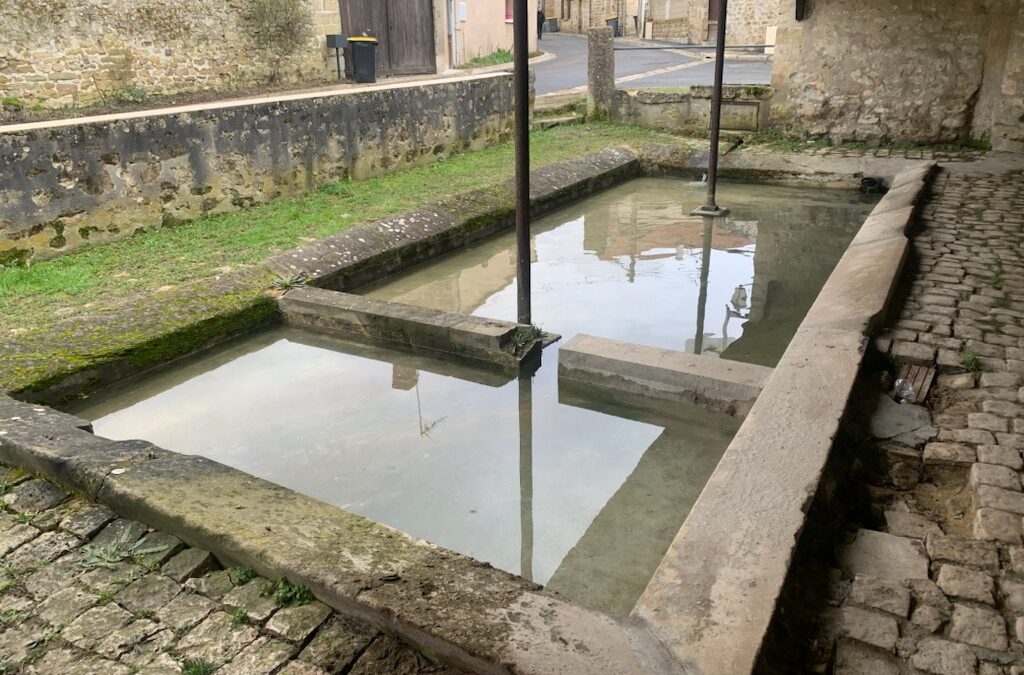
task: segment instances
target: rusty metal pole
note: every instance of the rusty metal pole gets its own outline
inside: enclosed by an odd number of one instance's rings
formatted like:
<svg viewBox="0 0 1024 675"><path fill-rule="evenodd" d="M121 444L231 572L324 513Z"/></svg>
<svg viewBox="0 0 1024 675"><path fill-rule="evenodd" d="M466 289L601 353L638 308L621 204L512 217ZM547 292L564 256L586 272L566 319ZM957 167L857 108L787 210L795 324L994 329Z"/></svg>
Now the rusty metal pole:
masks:
<svg viewBox="0 0 1024 675"><path fill-rule="evenodd" d="M710 137L707 190L705 203L693 213L700 215L724 215L728 210L717 206L716 197L721 113L727 18L727 0L719 0L719 13L717 29L715 72L711 106Z"/></svg>
<svg viewBox="0 0 1024 675"><path fill-rule="evenodd" d="M522 324L531 324L530 243L529 218L529 74L528 69L529 47L529 27L537 19L528 15L528 0L514 0L513 12L514 98L515 174L515 216L517 251L517 321Z"/></svg>

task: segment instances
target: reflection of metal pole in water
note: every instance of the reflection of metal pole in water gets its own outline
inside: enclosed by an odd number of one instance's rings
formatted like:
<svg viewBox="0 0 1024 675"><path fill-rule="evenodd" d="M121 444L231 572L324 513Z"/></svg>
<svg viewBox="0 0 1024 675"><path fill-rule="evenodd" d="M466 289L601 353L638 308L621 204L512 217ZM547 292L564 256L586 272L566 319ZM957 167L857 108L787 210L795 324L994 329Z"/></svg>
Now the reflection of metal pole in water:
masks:
<svg viewBox="0 0 1024 675"><path fill-rule="evenodd" d="M518 394L520 461L521 543L521 557L520 574L524 579L532 581L533 577L533 515L532 502L533 498L532 457L533 444L532 439L532 375L521 372L518 381Z"/></svg>
<svg viewBox="0 0 1024 675"><path fill-rule="evenodd" d="M719 12L717 32L715 71L711 105L710 140L707 191L704 205L692 212L697 215L722 215L727 211L717 205L716 196L721 110L724 64L724 53L726 37L727 7L727 0L717 0L719 4Z"/></svg>
<svg viewBox="0 0 1024 675"><path fill-rule="evenodd" d="M698 354L702 353L703 345L706 304L712 242L714 218L705 215L704 220L700 283L697 312L697 325L695 339L694 353Z"/></svg>
<svg viewBox="0 0 1024 675"><path fill-rule="evenodd" d="M517 321L523 324L531 324L529 205L529 118L528 25L534 22L533 16L528 17L526 0L515 0L513 6L514 105L516 234L517 248Z"/></svg>

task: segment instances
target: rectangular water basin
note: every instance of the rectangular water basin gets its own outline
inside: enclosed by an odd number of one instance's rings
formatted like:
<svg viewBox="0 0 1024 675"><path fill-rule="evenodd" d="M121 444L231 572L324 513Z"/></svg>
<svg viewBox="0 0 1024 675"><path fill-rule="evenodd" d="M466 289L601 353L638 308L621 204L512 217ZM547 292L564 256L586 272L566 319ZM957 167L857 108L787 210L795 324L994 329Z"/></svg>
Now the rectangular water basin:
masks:
<svg viewBox="0 0 1024 675"><path fill-rule="evenodd" d="M557 345L546 350L537 373L516 378L445 360L278 327L251 335L84 401L73 412L93 420L97 434L116 439L143 438L168 449L205 456L537 581L571 600L621 618L631 610L742 420L701 408L665 404L557 379ZM547 216L533 224L534 322L567 338L581 332L773 366L870 206L854 193L724 183L719 193L732 214L713 223L687 215L703 199L702 186L675 179L638 179ZM492 239L366 290L373 297L502 319L515 318L515 251L509 234Z"/></svg>

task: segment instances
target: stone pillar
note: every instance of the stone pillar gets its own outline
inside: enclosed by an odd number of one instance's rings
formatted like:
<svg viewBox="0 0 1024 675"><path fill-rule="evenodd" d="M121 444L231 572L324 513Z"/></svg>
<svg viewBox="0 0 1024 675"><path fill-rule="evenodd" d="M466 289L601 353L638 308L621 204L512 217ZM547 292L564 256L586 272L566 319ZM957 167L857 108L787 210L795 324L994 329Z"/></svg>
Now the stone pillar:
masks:
<svg viewBox="0 0 1024 675"><path fill-rule="evenodd" d="M594 120L611 120L615 96L615 85L613 39L611 27L606 26L588 29L588 95L587 118Z"/></svg>

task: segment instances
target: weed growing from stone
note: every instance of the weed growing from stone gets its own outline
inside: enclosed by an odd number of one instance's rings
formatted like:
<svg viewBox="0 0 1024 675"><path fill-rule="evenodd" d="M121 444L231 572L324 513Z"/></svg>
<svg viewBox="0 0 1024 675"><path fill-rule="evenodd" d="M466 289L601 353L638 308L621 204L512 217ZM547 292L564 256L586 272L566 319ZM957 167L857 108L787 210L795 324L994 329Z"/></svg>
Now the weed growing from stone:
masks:
<svg viewBox="0 0 1024 675"><path fill-rule="evenodd" d="M45 654L47 645L60 637L60 631L50 629L46 631L40 638L33 642L26 656L23 661L23 664L30 665L36 662Z"/></svg>
<svg viewBox="0 0 1024 675"><path fill-rule="evenodd" d="M961 360L961 364L969 370L976 373L981 370L981 362L978 354L970 350L966 350L962 353Z"/></svg>
<svg viewBox="0 0 1024 675"><path fill-rule="evenodd" d="M243 609L239 608L232 612L231 617L233 625L247 625L251 622L248 615Z"/></svg>
<svg viewBox="0 0 1024 675"><path fill-rule="evenodd" d="M307 604L313 600L312 594L308 588L303 585L294 584L286 579L282 578L272 587L267 590L264 594L272 596L278 606L284 607L291 606L299 606Z"/></svg>
<svg viewBox="0 0 1024 675"><path fill-rule="evenodd" d="M540 327L532 325L527 327L520 327L512 334L508 349L513 354L517 354L521 352L523 348L537 339L542 335L542 331Z"/></svg>
<svg viewBox="0 0 1024 675"><path fill-rule="evenodd" d="M96 546L92 544L86 544L82 549L84 557L81 565L92 568L103 567L109 569L115 569L117 564L127 560L134 560L150 554L160 553L168 549L167 545L151 546L146 547L146 536L137 541L131 541L131 530L125 530L113 543L102 546Z"/></svg>
<svg viewBox="0 0 1024 675"><path fill-rule="evenodd" d="M216 670L216 666L212 663L204 659L198 658L186 658L181 665L181 671L182 675L211 675Z"/></svg>
<svg viewBox="0 0 1024 675"><path fill-rule="evenodd" d="M1001 259L997 258L996 259L993 265L993 276L991 284L993 288L1000 290L1003 288L1004 282L1004 268Z"/></svg>
<svg viewBox="0 0 1024 675"><path fill-rule="evenodd" d="M1 611L0 612L0 627L8 625L15 622L19 617L20 614L18 610L14 609L6 609Z"/></svg>
<svg viewBox="0 0 1024 675"><path fill-rule="evenodd" d="M302 274L297 274L289 277L279 277L272 282L272 287L277 290L287 291L307 285L310 281Z"/></svg>
<svg viewBox="0 0 1024 675"><path fill-rule="evenodd" d="M108 604L112 601L117 592L117 589L107 589L100 593L97 600L97 605L101 605L100 606Z"/></svg>
<svg viewBox="0 0 1024 675"><path fill-rule="evenodd" d="M253 579L256 575L253 569L246 567L237 567L229 571L229 576L232 582L237 586L244 585Z"/></svg>
<svg viewBox="0 0 1024 675"><path fill-rule="evenodd" d="M17 515L15 518L16 523L21 524L29 524L35 517L37 513L33 511L27 511Z"/></svg>

